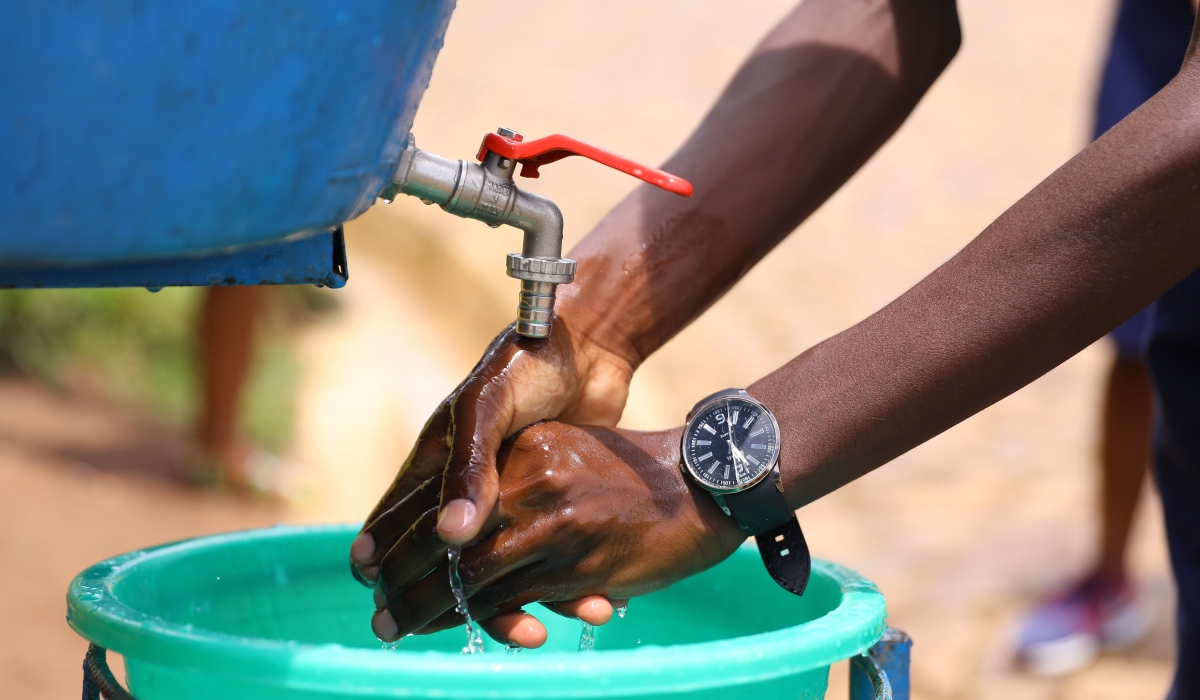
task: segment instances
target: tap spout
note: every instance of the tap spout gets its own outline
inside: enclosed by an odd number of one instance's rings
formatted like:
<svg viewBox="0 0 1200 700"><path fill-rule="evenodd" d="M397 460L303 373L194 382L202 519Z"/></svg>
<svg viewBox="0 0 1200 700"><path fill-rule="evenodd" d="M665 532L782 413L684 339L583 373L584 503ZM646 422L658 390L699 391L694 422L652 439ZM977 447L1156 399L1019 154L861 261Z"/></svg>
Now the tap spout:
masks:
<svg viewBox="0 0 1200 700"><path fill-rule="evenodd" d="M560 210L552 201L535 193L520 189L513 181L516 163L493 153L486 155L482 164L463 160L453 161L417 148L410 137L390 186L379 196L389 202L398 192L416 197L428 204L436 204L451 214L484 222L492 227L512 226L525 232L521 254L509 254L506 267L509 275L522 281L516 329L520 335L536 338L548 337L551 330L556 285L573 282L576 265L574 261L562 258L563 218Z"/></svg>
<svg viewBox="0 0 1200 700"><path fill-rule="evenodd" d="M562 213L554 202L535 193L517 188L515 203L506 223L520 229L524 232L522 255L526 257L552 258L557 259L561 258L564 225Z"/></svg>

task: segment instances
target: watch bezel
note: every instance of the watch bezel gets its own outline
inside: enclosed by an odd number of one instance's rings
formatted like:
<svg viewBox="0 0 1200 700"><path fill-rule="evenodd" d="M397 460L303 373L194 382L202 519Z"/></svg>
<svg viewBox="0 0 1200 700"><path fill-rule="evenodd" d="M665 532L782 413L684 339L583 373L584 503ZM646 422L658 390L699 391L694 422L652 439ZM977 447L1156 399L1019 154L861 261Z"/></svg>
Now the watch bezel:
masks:
<svg viewBox="0 0 1200 700"><path fill-rule="evenodd" d="M745 394L727 395L711 398L695 406L687 417L680 443L680 452L682 460L681 468L690 478L703 488L711 493L725 495L739 493L755 487L770 476L778 466L781 449L782 435L777 421L772 411L761 402ZM776 448L768 464L752 481L733 487L719 487L711 485L698 476L697 472L691 462L687 449L687 440L693 426L693 422L706 413L708 409L718 402L740 400L756 405L770 419L776 440Z"/></svg>

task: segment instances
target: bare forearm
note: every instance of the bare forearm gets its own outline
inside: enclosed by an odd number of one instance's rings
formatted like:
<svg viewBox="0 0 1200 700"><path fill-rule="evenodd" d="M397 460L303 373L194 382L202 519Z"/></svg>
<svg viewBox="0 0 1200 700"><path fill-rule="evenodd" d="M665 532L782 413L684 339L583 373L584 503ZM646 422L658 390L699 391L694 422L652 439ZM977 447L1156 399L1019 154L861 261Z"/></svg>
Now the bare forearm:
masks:
<svg viewBox="0 0 1200 700"><path fill-rule="evenodd" d="M708 307L851 176L897 128L956 51L960 37L953 0L808 0L784 20L749 58L696 132L665 167L695 184L695 196L686 200L643 186L610 213L569 255L580 262L576 283L560 290L559 312L593 340L626 357L634 367Z"/></svg>
<svg viewBox="0 0 1200 700"><path fill-rule="evenodd" d="M955 257L886 308L856 326L815 347L749 389L778 413L783 433L785 491L797 508L865 473L1006 396L1067 359L1169 289L1200 265L1200 77L1193 59L1169 87L1025 196Z"/></svg>

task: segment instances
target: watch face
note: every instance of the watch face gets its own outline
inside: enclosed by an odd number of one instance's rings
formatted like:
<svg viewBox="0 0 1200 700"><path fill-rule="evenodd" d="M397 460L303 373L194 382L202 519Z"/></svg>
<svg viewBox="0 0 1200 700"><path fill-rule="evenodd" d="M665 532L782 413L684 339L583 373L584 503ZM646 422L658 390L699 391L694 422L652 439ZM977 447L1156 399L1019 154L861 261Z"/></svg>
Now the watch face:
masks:
<svg viewBox="0 0 1200 700"><path fill-rule="evenodd" d="M715 491L734 492L751 486L758 482L774 464L778 450L778 429L774 419L760 403L743 398L732 397L718 399L707 404L690 419L685 430L683 441L684 462L694 478Z"/></svg>

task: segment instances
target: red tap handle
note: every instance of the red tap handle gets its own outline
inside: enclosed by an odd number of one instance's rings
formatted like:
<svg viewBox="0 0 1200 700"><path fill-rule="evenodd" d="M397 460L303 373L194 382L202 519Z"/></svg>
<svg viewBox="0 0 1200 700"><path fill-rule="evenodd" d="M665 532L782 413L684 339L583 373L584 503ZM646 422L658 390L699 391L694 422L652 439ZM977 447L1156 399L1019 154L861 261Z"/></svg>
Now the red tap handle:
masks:
<svg viewBox="0 0 1200 700"><path fill-rule="evenodd" d="M487 133L484 138L477 156L481 162L489 152L522 163L521 176L531 178L539 177L539 167L573 155L579 155L608 166L674 193L686 197L692 196L693 188L688 181L664 171L642 165L611 152L561 134L557 134L527 142L509 139L495 133Z"/></svg>

